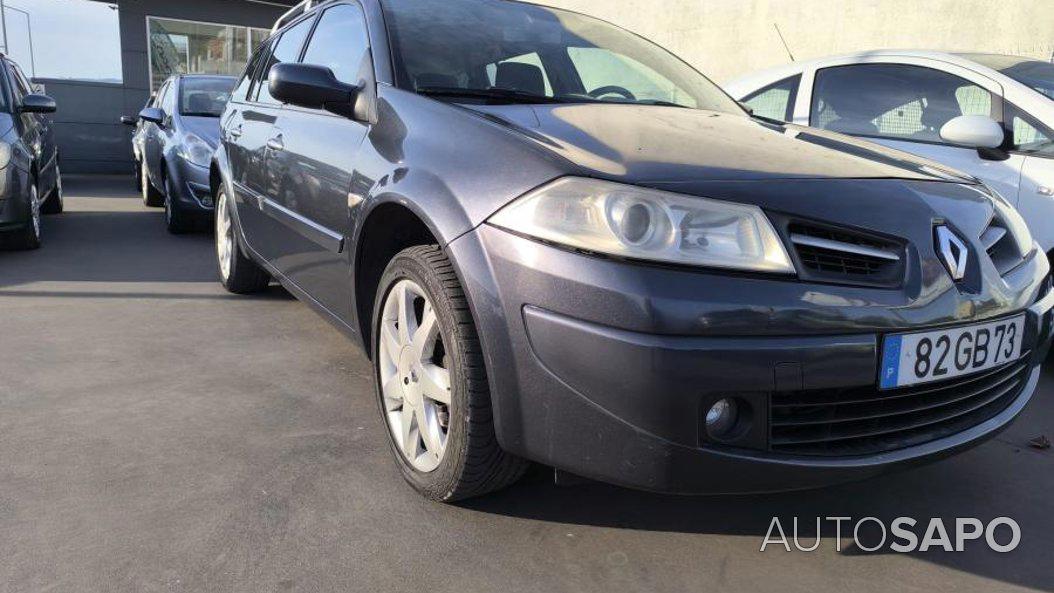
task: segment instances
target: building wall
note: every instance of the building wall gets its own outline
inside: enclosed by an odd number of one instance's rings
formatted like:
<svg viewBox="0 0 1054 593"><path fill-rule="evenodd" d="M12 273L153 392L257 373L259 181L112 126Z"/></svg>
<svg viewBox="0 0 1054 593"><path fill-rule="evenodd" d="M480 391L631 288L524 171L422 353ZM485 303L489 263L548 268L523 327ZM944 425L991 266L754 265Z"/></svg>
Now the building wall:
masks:
<svg viewBox="0 0 1054 593"><path fill-rule="evenodd" d="M54 119L64 173L124 173L132 170L131 145L131 128L119 124L120 115L137 115L149 97L147 15L223 24L269 28L287 8L279 6L282 2L268 3L243 0L118 0L122 54L123 84L107 84L39 79L60 105ZM293 0L284 3L293 5Z"/></svg>
<svg viewBox="0 0 1054 593"><path fill-rule="evenodd" d="M1049 60L1054 52L1054 0L537 0L539 3L579 11L608 20L660 43L721 83L747 73L788 62L789 57L775 29L777 23L795 57L799 60L872 49L908 48L1017 54Z"/></svg>

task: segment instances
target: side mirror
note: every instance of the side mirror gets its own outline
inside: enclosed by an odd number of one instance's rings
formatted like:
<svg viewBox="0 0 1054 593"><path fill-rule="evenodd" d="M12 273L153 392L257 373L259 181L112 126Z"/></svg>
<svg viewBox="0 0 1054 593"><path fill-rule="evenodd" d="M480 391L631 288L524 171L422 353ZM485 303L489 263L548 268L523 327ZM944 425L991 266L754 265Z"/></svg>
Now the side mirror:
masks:
<svg viewBox="0 0 1054 593"><path fill-rule="evenodd" d="M131 126L135 126L138 122L138 118L130 116L121 116L120 121L123 125Z"/></svg>
<svg viewBox="0 0 1054 593"><path fill-rule="evenodd" d="M323 109L339 115L354 117L356 99L359 93L360 88L338 81L330 68L311 64L281 63L273 66L269 75L269 90L272 97L284 103L312 109Z"/></svg>
<svg viewBox="0 0 1054 593"><path fill-rule="evenodd" d="M45 95L35 94L31 94L23 97L21 103L20 111L23 113L54 113L57 109L57 105L54 99Z"/></svg>
<svg viewBox="0 0 1054 593"><path fill-rule="evenodd" d="M166 119L166 114L162 109L154 107L149 107L142 110L139 115L139 119L140 119L146 122L154 123L159 125L163 125Z"/></svg>
<svg viewBox="0 0 1054 593"><path fill-rule="evenodd" d="M949 143L969 148L984 149L995 149L1001 147L1005 140L1005 133L1002 127L990 118L985 116L959 116L947 122L940 130L940 135L943 140Z"/></svg>

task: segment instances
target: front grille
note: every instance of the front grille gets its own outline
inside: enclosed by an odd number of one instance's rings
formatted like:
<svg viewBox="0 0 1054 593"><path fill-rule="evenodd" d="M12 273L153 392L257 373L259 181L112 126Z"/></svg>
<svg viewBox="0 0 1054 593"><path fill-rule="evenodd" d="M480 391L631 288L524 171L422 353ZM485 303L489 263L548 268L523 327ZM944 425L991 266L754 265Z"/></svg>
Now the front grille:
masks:
<svg viewBox="0 0 1054 593"><path fill-rule="evenodd" d="M770 446L772 451L791 454L818 456L845 456L874 454L913 446L954 434L981 423L1003 411L1019 394L1028 377L1028 363L1023 360L976 376L896 390L881 391L874 387L779 393L774 394L771 405Z"/></svg>
<svg viewBox="0 0 1054 593"><path fill-rule="evenodd" d="M899 284L903 268L902 248L894 243L863 234L807 224L790 224L788 231L802 269L812 279L852 283L891 285Z"/></svg>

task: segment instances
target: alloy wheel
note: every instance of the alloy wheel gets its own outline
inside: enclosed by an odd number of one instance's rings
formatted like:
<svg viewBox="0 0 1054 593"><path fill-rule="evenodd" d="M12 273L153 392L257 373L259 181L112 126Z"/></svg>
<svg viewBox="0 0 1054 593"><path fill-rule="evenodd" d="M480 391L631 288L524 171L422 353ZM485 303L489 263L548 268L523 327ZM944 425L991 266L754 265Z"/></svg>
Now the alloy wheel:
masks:
<svg viewBox="0 0 1054 593"><path fill-rule="evenodd" d="M41 236L41 207L37 187L34 185L30 187L30 201L31 221L34 236L39 240Z"/></svg>
<svg viewBox="0 0 1054 593"><path fill-rule="evenodd" d="M228 200L225 193L221 191L217 200L216 213L216 230L215 235L218 261L221 274L225 281L229 279L232 265L231 261L234 253L234 239L233 228Z"/></svg>
<svg viewBox="0 0 1054 593"><path fill-rule="evenodd" d="M404 279L395 284L386 297L379 329L379 373L385 413L392 436L403 456L418 471L427 473L435 470L443 459L447 446L450 421L450 375L444 342L432 301L417 283Z"/></svg>

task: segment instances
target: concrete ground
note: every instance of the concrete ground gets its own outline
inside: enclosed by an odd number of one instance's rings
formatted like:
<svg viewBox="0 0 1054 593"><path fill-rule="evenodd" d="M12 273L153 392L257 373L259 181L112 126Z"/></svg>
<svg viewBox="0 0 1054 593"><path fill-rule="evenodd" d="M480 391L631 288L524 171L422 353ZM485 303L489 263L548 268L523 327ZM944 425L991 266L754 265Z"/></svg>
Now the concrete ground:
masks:
<svg viewBox="0 0 1054 593"><path fill-rule="evenodd" d="M693 498L650 495L602 485L556 488L541 470L511 490L453 507L425 502L405 485L391 460L372 394L368 361L335 330L280 289L252 298L228 296L216 281L209 235L174 237L164 233L161 211L144 209L126 179L68 179L68 213L45 221L46 247L37 253L0 253L0 592L304 591L551 592L570 591L955 591L1054 590L1054 451L1028 449L1027 440L1044 433L1054 437L1054 373L1046 372L1038 396L1024 417L998 439L945 462L868 482L806 493L740 497ZM758 551L773 515L789 526L799 516L806 546L815 534L816 517L914 517L924 524L932 517L1013 517L1023 528L1018 550L1000 555L975 542L966 553L864 553L844 534L840 553L828 523L818 552Z"/></svg>

